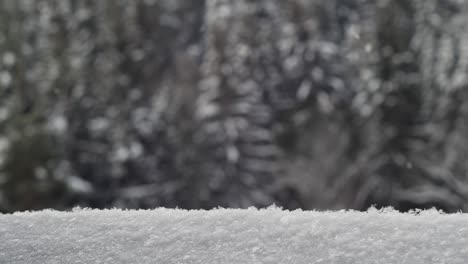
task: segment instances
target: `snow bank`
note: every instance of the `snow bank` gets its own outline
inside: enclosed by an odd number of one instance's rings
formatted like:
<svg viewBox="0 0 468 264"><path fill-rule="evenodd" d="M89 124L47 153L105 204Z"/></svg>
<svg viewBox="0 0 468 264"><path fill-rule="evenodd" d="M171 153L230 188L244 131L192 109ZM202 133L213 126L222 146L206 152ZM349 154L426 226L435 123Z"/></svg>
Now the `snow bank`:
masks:
<svg viewBox="0 0 468 264"><path fill-rule="evenodd" d="M75 210L71 212L46 211L18 213L10 215L0 215L0 263L176 263L468 263L468 214L443 215L434 210L417 214L403 214L392 211L344 212L283 211L275 208L261 210L253 209L242 210L222 209L207 211L192 211L165 209L131 211L111 210Z"/></svg>

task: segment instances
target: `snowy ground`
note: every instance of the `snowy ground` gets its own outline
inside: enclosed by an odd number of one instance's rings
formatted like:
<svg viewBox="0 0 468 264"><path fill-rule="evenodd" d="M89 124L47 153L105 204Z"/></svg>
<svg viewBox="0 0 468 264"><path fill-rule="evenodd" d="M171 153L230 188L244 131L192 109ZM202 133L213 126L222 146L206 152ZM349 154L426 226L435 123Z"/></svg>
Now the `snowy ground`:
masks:
<svg viewBox="0 0 468 264"><path fill-rule="evenodd" d="M244 210L224 209L208 211L194 211L159 209L149 211L93 210L75 210L71 212L48 211L0 215L0 263L176 263L468 263L468 214L443 215L435 211L422 212L417 215L397 213L389 210L382 212L371 210L367 213L353 212L337 212L285 211L275 208L261 210L251 209Z"/></svg>

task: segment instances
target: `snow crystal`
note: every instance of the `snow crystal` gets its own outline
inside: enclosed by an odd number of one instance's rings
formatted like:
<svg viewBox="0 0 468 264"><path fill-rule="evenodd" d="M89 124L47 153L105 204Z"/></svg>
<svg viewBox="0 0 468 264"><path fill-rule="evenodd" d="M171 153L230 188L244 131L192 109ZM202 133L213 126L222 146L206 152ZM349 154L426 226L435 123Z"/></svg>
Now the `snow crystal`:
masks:
<svg viewBox="0 0 468 264"><path fill-rule="evenodd" d="M379 211L375 209L367 212L342 211L338 212L295 211L285 211L275 208L259 210L251 208L246 210L236 209L220 209L208 211L192 211L169 209L141 210L135 211L78 209L71 212L46 211L17 213L9 215L0 215L0 263L18 264L23 263L465 263L468 258L468 216L464 214L442 214L434 210L403 214L390 210Z"/></svg>

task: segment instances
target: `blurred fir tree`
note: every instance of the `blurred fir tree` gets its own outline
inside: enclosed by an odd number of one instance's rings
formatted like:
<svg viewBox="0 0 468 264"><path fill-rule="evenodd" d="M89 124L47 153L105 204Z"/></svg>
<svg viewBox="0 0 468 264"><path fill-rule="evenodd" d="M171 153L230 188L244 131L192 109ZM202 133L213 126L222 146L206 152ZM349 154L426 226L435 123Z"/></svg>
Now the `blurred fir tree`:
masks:
<svg viewBox="0 0 468 264"><path fill-rule="evenodd" d="M73 0L5 0L0 3L0 210L5 212L49 207L62 209L74 206L145 208L160 206L191 208L266 206L274 202L287 208L344 208L365 209L372 204L396 206L400 210L436 206L447 211L464 210L468 199L466 130L467 100L468 35L466 31L468 4L462 1L442 0L393 1L381 0L280 1L226 0L194 1L172 0L99 1Z"/></svg>

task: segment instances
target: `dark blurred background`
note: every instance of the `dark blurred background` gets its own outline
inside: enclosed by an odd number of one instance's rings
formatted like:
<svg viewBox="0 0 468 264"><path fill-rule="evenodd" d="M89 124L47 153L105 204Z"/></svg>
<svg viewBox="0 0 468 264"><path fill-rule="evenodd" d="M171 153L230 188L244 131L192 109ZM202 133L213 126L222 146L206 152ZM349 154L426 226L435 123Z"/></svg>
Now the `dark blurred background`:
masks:
<svg viewBox="0 0 468 264"><path fill-rule="evenodd" d="M195 208L267 206L273 204L289 209L366 209L370 206L392 206L402 211L433 207L449 212L466 211L468 202L468 1L456 0L276 0L1 0L0 5L0 212L53 208L65 210L78 205L96 208L141 208L168 207Z"/></svg>

